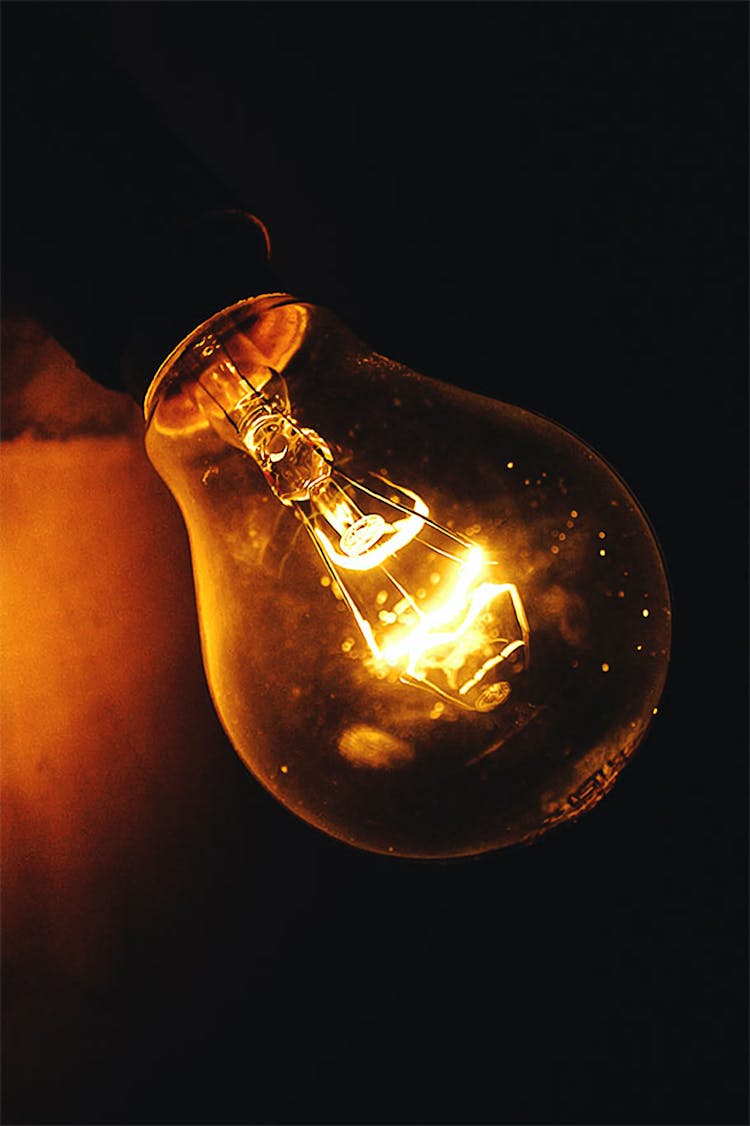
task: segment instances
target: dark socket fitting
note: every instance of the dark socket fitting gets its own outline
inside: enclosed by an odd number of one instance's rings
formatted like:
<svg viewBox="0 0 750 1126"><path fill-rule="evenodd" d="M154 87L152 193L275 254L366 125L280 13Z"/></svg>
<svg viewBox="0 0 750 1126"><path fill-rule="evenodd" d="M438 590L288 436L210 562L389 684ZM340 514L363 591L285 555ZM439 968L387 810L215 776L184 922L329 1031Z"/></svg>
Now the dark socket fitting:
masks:
<svg viewBox="0 0 750 1126"><path fill-rule="evenodd" d="M123 387L141 403L158 367L184 337L214 314L240 300L280 289L270 267L270 244L266 228L258 218L246 211L232 209L208 212L175 225L146 246L135 272L141 278L132 320L132 329L122 351L121 374Z"/></svg>

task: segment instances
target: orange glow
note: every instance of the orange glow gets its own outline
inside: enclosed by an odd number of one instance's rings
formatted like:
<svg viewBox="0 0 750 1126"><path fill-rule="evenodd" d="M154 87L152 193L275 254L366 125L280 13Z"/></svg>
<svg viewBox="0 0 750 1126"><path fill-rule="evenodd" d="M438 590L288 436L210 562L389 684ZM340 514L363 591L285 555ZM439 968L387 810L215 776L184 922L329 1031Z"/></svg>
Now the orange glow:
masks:
<svg viewBox="0 0 750 1126"><path fill-rule="evenodd" d="M190 537L205 665L216 709L240 756L261 782L290 810L321 829L360 847L411 856L466 855L527 838L578 813L605 790L587 788L591 775L614 777L639 741L664 682L669 646L669 595L657 546L634 497L585 443L539 416L435 383L368 349L327 310L308 305L293 308L284 297L247 299L216 315L190 333L156 374L146 401L148 455L181 507ZM627 568L637 589L649 592L650 664L635 650L644 628L641 613L625 614L612 589ZM275 340L277 315L292 344L276 365L260 361L259 329ZM189 422L178 432L171 428L173 403L181 403Z"/></svg>
<svg viewBox="0 0 750 1126"><path fill-rule="evenodd" d="M429 509L420 497L408 490L402 490L414 503L414 514L387 523L380 517L363 514L334 481L325 491L320 490L311 497L314 510L338 533L341 552L334 545L332 537L318 525L310 525L313 536L320 542L327 560L333 567L353 571L368 571L380 566L414 540L424 526L423 516L429 516ZM375 537L365 550L361 550L363 528L375 526ZM359 543L352 533L359 533Z"/></svg>
<svg viewBox="0 0 750 1126"><path fill-rule="evenodd" d="M123 937L141 919L159 920L190 881L188 858L200 849L217 796L206 783L212 758L226 745L211 706L202 671L186 537L178 512L145 458L140 413L126 397L105 391L83 376L59 347L39 334L5 346L4 385L5 421L21 431L0 443L0 494L4 546L0 556L0 710L2 717L3 938L5 955L32 992L36 981L88 982L112 973ZM160 881L158 894L142 874L149 869Z"/></svg>
<svg viewBox="0 0 750 1126"><path fill-rule="evenodd" d="M487 569L496 567L475 544L434 522L426 502L410 488L378 476L371 486L353 479L338 468L326 437L297 423L284 377L256 357L253 343L243 342L240 334L227 341L208 331L191 338L190 357L201 371L187 400L211 425L220 439L250 455L262 472L271 492L284 505L293 507L310 536L331 579L333 594L349 608L372 657L364 663L380 676L396 669L403 683L419 686L470 710L490 711L504 703L512 691L506 677L528 665L528 623L518 590L512 582L488 582ZM377 571L381 588L374 597L366 579ZM466 531L470 535L480 534L482 525L473 522ZM441 587L427 600L428 585ZM344 641L340 649L347 654L354 644ZM512 614L499 605L506 595ZM241 367L235 361L242 353L246 359ZM376 482L387 494L375 490Z"/></svg>
<svg viewBox="0 0 750 1126"><path fill-rule="evenodd" d="M462 706L487 712L505 702L511 690L507 681L499 678L501 665L516 672L528 663L529 627L516 585L487 581L487 573L497 565L488 561L482 550L432 522L426 502L409 488L390 486L401 498L397 508L386 498L346 478L349 494L334 479L311 492L309 506L298 505L298 510L341 596L348 606L374 660L367 663L379 674L388 669L397 669L403 682L425 688ZM373 600L370 588L351 586L357 576L377 571L381 588ZM517 633L503 637L501 602L507 597ZM410 587L396 580L388 568L392 559L401 574L415 577ZM433 590L429 599L418 577L427 573ZM361 511L368 501L391 517ZM335 546L331 528L340 536L341 551ZM405 518L402 514L405 501L414 507ZM352 642L344 642L343 651L351 651ZM347 537L354 538L354 546L348 546Z"/></svg>
<svg viewBox="0 0 750 1126"><path fill-rule="evenodd" d="M406 741L376 728L365 725L353 725L342 732L338 742L339 749L342 756L355 766L365 766L370 768L385 769L409 763L415 756L414 748Z"/></svg>

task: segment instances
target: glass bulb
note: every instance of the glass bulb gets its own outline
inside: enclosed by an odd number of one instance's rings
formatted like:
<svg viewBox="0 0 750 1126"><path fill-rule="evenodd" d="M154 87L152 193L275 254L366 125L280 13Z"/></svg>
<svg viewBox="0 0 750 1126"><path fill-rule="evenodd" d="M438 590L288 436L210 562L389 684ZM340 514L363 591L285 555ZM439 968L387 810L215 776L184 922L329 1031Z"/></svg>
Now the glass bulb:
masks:
<svg viewBox="0 0 750 1126"><path fill-rule="evenodd" d="M528 840L597 803L643 737L664 687L670 644L669 592L660 553L646 518L629 490L606 463L576 436L538 415L427 379L368 350L329 311L277 294L241 301L198 327L162 364L146 396L147 453L181 507L190 538L206 671L215 705L231 741L254 775L290 810L325 832L364 849L411 857L461 857Z"/></svg>

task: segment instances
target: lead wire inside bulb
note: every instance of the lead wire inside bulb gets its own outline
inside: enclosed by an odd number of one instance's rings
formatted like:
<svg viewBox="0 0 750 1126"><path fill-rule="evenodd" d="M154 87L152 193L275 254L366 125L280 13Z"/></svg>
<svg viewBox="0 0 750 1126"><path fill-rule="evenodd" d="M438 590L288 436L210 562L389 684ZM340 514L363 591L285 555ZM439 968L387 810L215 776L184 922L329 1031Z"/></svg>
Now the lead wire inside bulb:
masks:
<svg viewBox="0 0 750 1126"><path fill-rule="evenodd" d="M522 601L514 583L491 581L498 567L477 544L433 520L426 502L410 488L376 476L388 496L345 473L336 463L328 443L314 430L300 426L293 416L284 379L271 367L261 372L257 387L240 371L224 345L213 339L200 342L216 362L198 384L234 430L235 443L259 465L272 492L300 518L333 584L333 592L345 602L366 645L364 662L373 674L423 689L460 707L479 712L493 711L508 699L512 681L529 663L529 627Z"/></svg>

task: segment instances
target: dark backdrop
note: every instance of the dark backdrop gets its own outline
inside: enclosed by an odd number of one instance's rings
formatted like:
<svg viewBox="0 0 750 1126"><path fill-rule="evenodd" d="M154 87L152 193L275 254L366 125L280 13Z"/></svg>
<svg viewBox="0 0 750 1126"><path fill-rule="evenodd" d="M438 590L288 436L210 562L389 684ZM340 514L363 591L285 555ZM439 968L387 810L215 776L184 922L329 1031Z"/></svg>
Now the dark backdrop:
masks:
<svg viewBox="0 0 750 1126"><path fill-rule="evenodd" d="M674 660L660 714L632 765L597 811L533 847L453 865L394 862L349 850L302 825L262 794L240 766L227 767L226 815L214 827L190 890L165 923L127 936L117 973L94 991L73 993L60 1007L60 1040L29 1037L24 1083L7 1066L4 1077L7 1122L741 1123L747 1120L746 366L747 8L744 4L288 3L5 4L7 238L28 219L22 200L40 189L23 163L36 144L22 123L25 61L48 36L90 116L81 128L104 135L111 126L95 72L75 62L85 36L103 71L119 69L140 91L151 116L270 227L276 271L285 289L333 307L373 347L427 374L540 411L584 436L622 472L654 522L668 564L674 599ZM103 165L95 192L102 199L122 193L119 172ZM41 68L34 80L37 96L52 98L55 77ZM47 242L34 259L37 279L58 252ZM83 255L94 250L85 227L76 235Z"/></svg>

